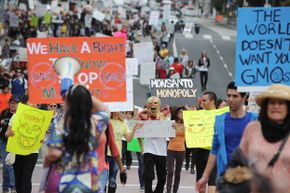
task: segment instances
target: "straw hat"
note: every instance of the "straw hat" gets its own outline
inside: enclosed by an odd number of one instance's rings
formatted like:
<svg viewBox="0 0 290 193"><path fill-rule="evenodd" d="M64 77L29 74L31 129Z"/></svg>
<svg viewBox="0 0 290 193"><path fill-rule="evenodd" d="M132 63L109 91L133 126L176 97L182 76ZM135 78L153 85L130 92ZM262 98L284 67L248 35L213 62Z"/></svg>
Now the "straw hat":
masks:
<svg viewBox="0 0 290 193"><path fill-rule="evenodd" d="M290 87L286 85L278 84L272 84L268 89L268 90L261 94L257 95L255 99L257 104L260 106L262 106L261 105L265 99L269 98L280 99L288 101L290 101Z"/></svg>

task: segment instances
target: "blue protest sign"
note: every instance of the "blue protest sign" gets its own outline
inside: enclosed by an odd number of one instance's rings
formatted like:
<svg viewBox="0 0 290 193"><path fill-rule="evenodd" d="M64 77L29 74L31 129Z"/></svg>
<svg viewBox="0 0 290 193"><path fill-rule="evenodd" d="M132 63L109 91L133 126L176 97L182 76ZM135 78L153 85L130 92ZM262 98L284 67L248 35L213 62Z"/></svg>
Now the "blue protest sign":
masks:
<svg viewBox="0 0 290 193"><path fill-rule="evenodd" d="M290 85L290 11L290 7L277 7L273 8L239 8L238 13L237 42L236 49L236 62L235 79L238 87L263 87L278 83L283 84Z"/></svg>

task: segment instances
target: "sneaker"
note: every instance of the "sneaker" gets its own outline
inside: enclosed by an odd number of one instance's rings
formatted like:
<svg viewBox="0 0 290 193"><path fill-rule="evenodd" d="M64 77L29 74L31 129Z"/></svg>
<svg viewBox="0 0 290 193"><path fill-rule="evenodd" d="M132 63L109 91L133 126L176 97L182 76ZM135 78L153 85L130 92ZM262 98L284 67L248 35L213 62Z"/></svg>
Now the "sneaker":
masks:
<svg viewBox="0 0 290 193"><path fill-rule="evenodd" d="M141 186L140 188L140 192L144 192L145 190L144 186Z"/></svg>
<svg viewBox="0 0 290 193"><path fill-rule="evenodd" d="M189 170L189 165L186 165L185 168L185 170Z"/></svg>
<svg viewBox="0 0 290 193"><path fill-rule="evenodd" d="M131 166L127 166L126 169L129 170L131 169Z"/></svg>

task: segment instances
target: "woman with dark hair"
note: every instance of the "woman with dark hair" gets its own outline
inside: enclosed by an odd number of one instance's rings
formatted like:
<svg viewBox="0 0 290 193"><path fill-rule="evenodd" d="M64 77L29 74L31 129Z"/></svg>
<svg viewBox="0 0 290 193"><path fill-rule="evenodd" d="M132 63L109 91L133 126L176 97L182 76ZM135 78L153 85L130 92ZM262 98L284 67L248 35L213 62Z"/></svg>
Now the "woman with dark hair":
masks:
<svg viewBox="0 0 290 193"><path fill-rule="evenodd" d="M288 140L290 129L290 87L285 85L278 84L274 84L264 93L261 94L256 97L256 102L261 108L258 121L250 122L245 129L240 145L242 152L248 160L251 167L254 167L257 172L269 178L277 192L290 193L290 140Z"/></svg>
<svg viewBox="0 0 290 193"><path fill-rule="evenodd" d="M16 191L18 193L30 193L32 190L32 182L31 182L34 169L37 162L38 155L38 151L36 151L32 153L27 155L17 155L16 153L15 162L13 165L15 179ZM11 117L8 128L5 134L7 138L15 135L12 129L14 120L15 118L15 114ZM23 95L20 102L24 104L26 104L30 106L35 107L35 106L28 102L28 97L27 95Z"/></svg>
<svg viewBox="0 0 290 193"><path fill-rule="evenodd" d="M202 51L201 56L198 63L198 69L200 73L200 78L202 91L206 90L208 78L208 73L210 65L210 60L207 55L207 52L206 51Z"/></svg>
<svg viewBox="0 0 290 193"><path fill-rule="evenodd" d="M100 136L107 127L109 116L109 112L106 106L90 94L89 90L80 85L75 85L70 87L64 99L65 100L64 107L64 118L60 120L51 132L48 144L49 148L46 156L44 165L48 166L55 161L60 160L62 167L62 177L60 183L49 184L49 179L47 186L51 185L58 187L60 192L73 192L74 190L78 190L82 192L98 192L98 170L96 169L98 165L98 159L96 151ZM91 184L83 183L81 179L75 176L80 173L87 176L86 180L91 180ZM64 175L70 176L72 180L62 184L62 180ZM87 171L89 167L89 173Z"/></svg>
<svg viewBox="0 0 290 193"><path fill-rule="evenodd" d="M172 127L176 129L176 137L170 139L167 150L167 183L166 187L167 193L171 193L172 191L172 181L174 169L175 168L174 180L173 191L173 193L177 193L179 186L180 179L180 175L182 167L185 154L185 146L184 142L185 132L183 120L183 110L187 109L184 107L178 107L172 117L172 119L176 121L173 123ZM175 167L174 166L174 161L175 163Z"/></svg>

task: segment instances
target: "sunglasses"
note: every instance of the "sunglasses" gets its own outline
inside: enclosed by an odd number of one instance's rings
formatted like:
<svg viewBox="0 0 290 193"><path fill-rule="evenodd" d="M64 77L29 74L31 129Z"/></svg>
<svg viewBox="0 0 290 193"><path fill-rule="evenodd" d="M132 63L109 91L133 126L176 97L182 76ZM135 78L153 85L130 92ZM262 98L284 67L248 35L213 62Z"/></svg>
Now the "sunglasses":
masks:
<svg viewBox="0 0 290 193"><path fill-rule="evenodd" d="M51 108L56 108L58 106L56 105L50 105Z"/></svg>

